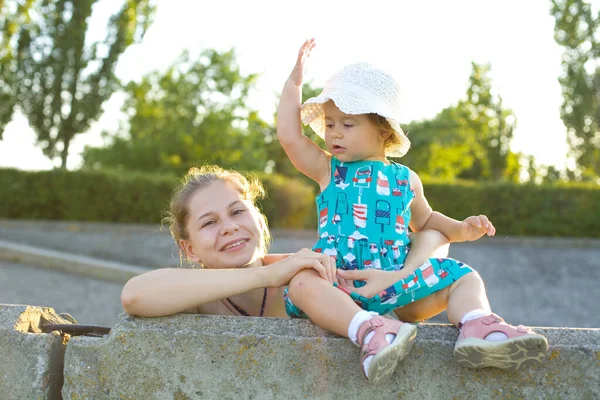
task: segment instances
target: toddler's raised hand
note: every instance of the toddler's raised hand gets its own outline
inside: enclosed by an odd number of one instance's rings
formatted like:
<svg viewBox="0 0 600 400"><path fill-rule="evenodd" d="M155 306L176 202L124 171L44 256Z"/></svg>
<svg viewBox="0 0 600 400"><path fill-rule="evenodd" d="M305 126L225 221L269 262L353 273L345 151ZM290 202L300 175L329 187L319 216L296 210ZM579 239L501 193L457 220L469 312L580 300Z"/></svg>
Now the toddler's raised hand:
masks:
<svg viewBox="0 0 600 400"><path fill-rule="evenodd" d="M478 239L484 235L494 236L496 232L495 228L487 216L483 215L477 216L472 216L465 219L461 224L461 228L460 229L463 242L464 241L473 241Z"/></svg>
<svg viewBox="0 0 600 400"><path fill-rule="evenodd" d="M288 79L297 86L301 86L303 82L303 79L306 67L305 63L316 43L315 42L314 37L305 41L301 47L298 56L297 61Z"/></svg>

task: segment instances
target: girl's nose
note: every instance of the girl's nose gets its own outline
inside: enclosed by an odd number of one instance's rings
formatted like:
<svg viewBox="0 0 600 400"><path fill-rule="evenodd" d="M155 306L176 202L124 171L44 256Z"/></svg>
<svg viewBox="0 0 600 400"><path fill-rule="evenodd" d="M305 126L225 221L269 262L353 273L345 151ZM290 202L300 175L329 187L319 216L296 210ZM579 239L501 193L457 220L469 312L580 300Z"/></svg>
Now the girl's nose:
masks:
<svg viewBox="0 0 600 400"><path fill-rule="evenodd" d="M237 224L236 224L232 221L224 221L221 230L221 234L224 235L230 234L235 232L239 230L239 228Z"/></svg>

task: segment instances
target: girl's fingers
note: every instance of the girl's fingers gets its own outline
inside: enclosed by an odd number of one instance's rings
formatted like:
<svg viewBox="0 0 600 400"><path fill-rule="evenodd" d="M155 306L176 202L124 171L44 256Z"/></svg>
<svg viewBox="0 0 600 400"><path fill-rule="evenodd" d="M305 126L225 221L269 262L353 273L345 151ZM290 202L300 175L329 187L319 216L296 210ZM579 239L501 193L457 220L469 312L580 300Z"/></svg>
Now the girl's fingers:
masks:
<svg viewBox="0 0 600 400"><path fill-rule="evenodd" d="M338 270L337 273L343 278L349 280L363 280L367 279L368 271L360 270Z"/></svg>
<svg viewBox="0 0 600 400"><path fill-rule="evenodd" d="M336 258L335 256L330 256L330 265L332 281L333 283L337 283L339 282L337 277Z"/></svg>
<svg viewBox="0 0 600 400"><path fill-rule="evenodd" d="M329 281L328 274L325 268L322 263L316 260L312 260L308 265L309 265L325 280Z"/></svg>
<svg viewBox="0 0 600 400"><path fill-rule="evenodd" d="M338 278L338 284L343 287L346 288L350 287L349 286L349 282L347 280L340 278Z"/></svg>
<svg viewBox="0 0 600 400"><path fill-rule="evenodd" d="M332 256L327 256L327 263L326 263L330 280L331 284L332 283L336 282L336 277L335 258Z"/></svg>

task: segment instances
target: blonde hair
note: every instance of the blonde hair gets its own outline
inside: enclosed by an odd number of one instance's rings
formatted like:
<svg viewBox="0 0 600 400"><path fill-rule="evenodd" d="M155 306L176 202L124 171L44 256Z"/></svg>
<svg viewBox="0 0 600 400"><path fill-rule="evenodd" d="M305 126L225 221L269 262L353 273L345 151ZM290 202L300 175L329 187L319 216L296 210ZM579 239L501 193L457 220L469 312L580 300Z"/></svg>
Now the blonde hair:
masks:
<svg viewBox="0 0 600 400"><path fill-rule="evenodd" d="M205 188L215 181L231 182L237 186L243 199L251 202L261 222L261 250L265 255L271 242L271 237L266 218L256 205L256 200L264 198L266 192L262 183L259 178L253 175L245 176L235 170L227 170L215 165L204 166L191 168L183 178L181 182L173 191L167 216L163 218L163 224L168 224L171 236L178 246L181 239L188 240L189 236L186 227L190 213L189 206L190 199L196 191Z"/></svg>
<svg viewBox="0 0 600 400"><path fill-rule="evenodd" d="M386 150L397 147L401 145L400 135L394 130L388 120L384 117L378 114L373 113L369 113L367 116L370 122L374 124L376 128L380 131L385 131L390 133L386 139L384 145Z"/></svg>

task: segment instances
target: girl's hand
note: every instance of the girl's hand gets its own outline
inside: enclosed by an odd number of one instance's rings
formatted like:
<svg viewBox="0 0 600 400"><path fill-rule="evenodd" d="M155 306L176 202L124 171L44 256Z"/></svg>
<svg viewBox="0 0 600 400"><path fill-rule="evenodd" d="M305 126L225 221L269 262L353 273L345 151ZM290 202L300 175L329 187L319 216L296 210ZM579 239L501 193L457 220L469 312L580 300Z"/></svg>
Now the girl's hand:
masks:
<svg viewBox="0 0 600 400"><path fill-rule="evenodd" d="M472 216L465 219L461 224L460 230L462 241L473 241L478 239L484 235L494 236L496 232L495 228L487 216L483 215L477 216Z"/></svg>
<svg viewBox="0 0 600 400"><path fill-rule="evenodd" d="M388 271L385 271L370 269L364 270L337 270L338 275L341 279L339 285L368 299L373 297L402 279L414 272L414 270ZM356 280L359 281L363 281L366 283L363 287L355 288L351 282Z"/></svg>
<svg viewBox="0 0 600 400"><path fill-rule="evenodd" d="M297 86L301 86L303 83L304 74L306 69L305 63L315 45L314 37L305 41L303 45L302 45L298 54L297 62L288 79Z"/></svg>
<svg viewBox="0 0 600 400"><path fill-rule="evenodd" d="M268 275L268 287L279 287L287 285L292 278L300 271L306 269L314 269L323 279L328 281L333 284L338 282L336 274L336 263L334 258L322 253L318 253L307 249L303 249L284 259L264 267Z"/></svg>

